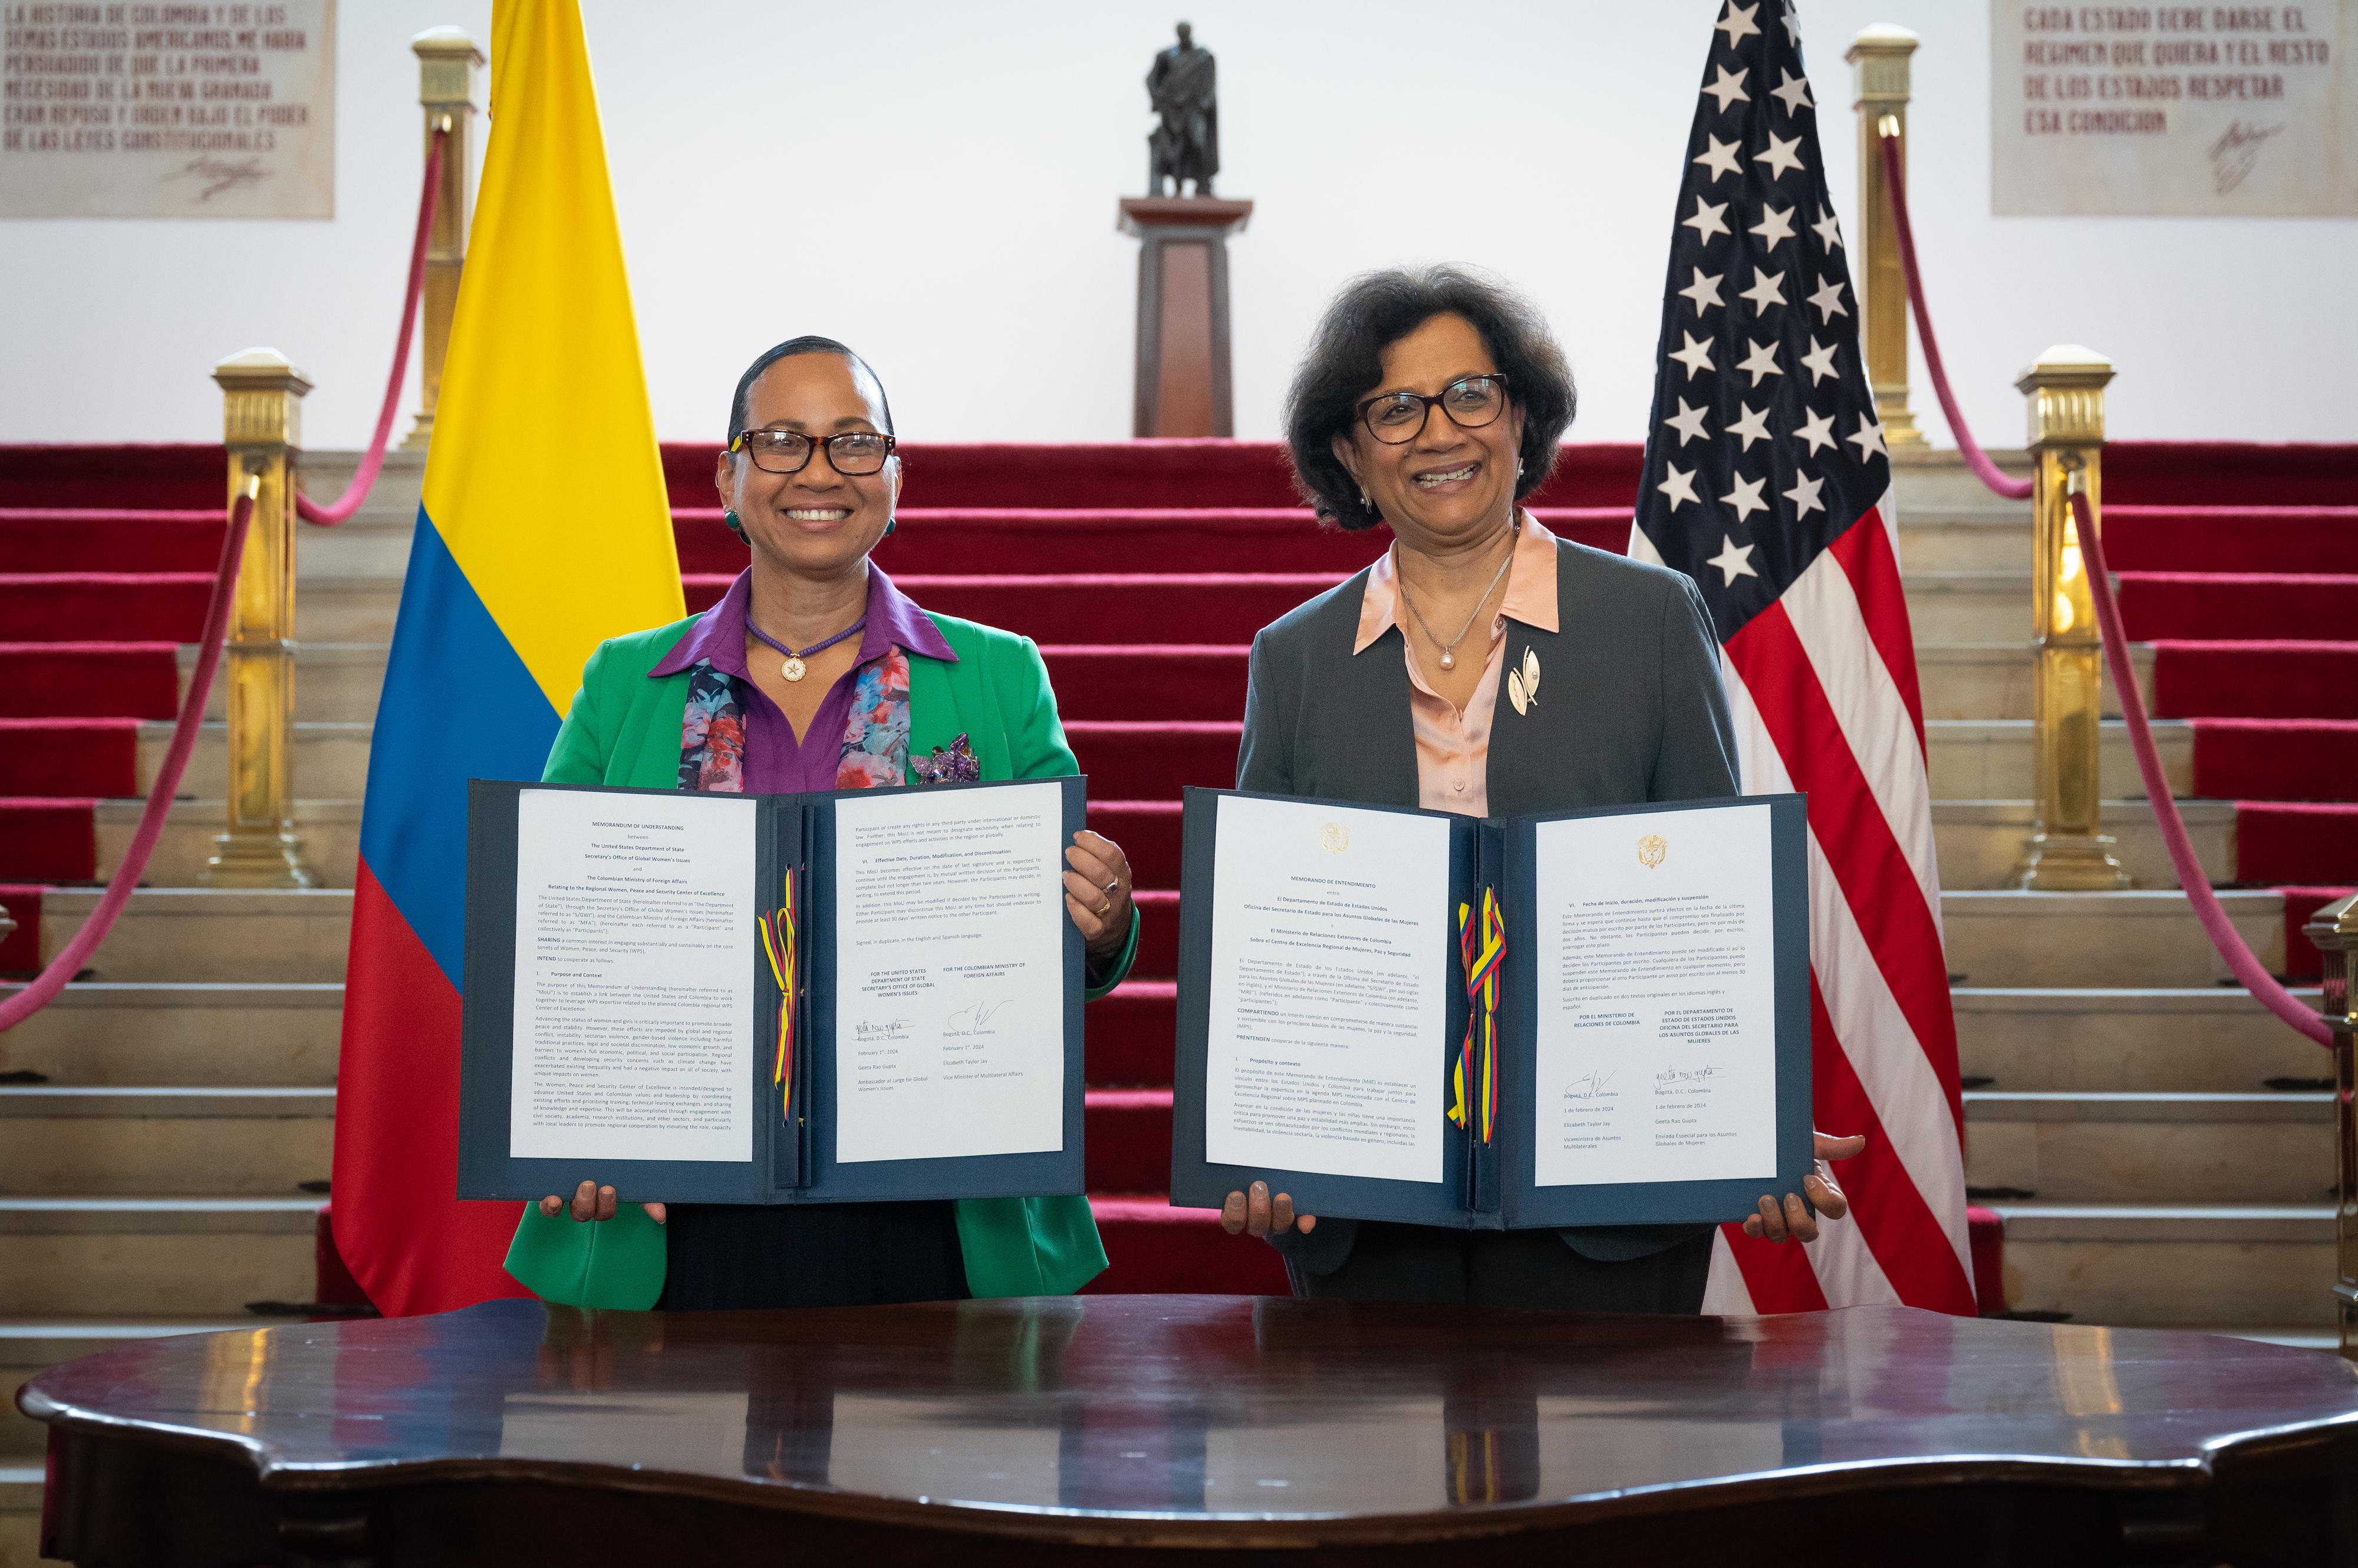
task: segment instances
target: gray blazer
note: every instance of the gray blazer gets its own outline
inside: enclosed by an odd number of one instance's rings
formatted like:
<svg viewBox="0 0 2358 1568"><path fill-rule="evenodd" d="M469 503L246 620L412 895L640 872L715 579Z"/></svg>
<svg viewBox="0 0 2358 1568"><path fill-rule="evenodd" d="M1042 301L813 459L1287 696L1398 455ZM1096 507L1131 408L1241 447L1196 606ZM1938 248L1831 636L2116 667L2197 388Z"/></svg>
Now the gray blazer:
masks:
<svg viewBox="0 0 2358 1568"><path fill-rule="evenodd" d="M1503 668L1516 671L1533 649L1541 666L1537 699L1525 714L1515 713L1501 682L1487 754L1486 790L1493 816L1739 794L1736 740L1720 672L1718 642L1700 592L1683 574L1559 540L1557 633L1508 622ZM1252 646L1237 788L1409 808L1421 805L1408 677L1398 628L1353 654L1368 574L1365 570L1263 628ZM1708 1229L1708 1226L1584 1227L1558 1232L1574 1250L1603 1261L1649 1256ZM1316 1274L1333 1271L1349 1254L1357 1222L1325 1218L1309 1236L1289 1235L1280 1246L1291 1260Z"/></svg>

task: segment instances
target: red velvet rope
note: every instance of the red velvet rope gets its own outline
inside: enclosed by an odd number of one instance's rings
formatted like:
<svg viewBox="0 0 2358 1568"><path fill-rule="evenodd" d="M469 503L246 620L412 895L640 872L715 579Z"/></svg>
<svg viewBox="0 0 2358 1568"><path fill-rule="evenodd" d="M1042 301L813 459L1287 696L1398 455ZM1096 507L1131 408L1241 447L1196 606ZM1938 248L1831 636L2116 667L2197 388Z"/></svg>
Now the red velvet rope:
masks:
<svg viewBox="0 0 2358 1568"><path fill-rule="evenodd" d="M2187 833L2153 740L2095 520L2084 491L2074 488L2068 500L2104 640L2104 652L2149 801L2180 885L2207 936L2241 985L2286 1023L2322 1046L2331 1047L2333 1035L2326 1021L2270 975L2236 932L2212 887ZM2035 482L2010 479L2000 471L1975 442L1963 418L1945 373L1927 311L1906 204L1897 137L1878 135L1878 146L1893 205L1896 230L1912 309L1934 391L1962 454L1978 477L1994 492L2011 500L2029 498Z"/></svg>
<svg viewBox="0 0 2358 1568"><path fill-rule="evenodd" d="M140 881L170 810L200 728L220 658L232 610L243 546L259 487L258 478L251 475L230 513L211 596L200 640L198 659L164 762L152 786L133 839L95 909L59 952L25 988L0 1002L0 1033L10 1029L43 1008L63 989L106 935Z"/></svg>
<svg viewBox="0 0 2358 1568"><path fill-rule="evenodd" d="M2075 488L2068 495L2108 661L2148 797L2180 881L2205 932L2239 982L2280 1019L2320 1045L2331 1048L2332 1033L2324 1018L2296 997L2266 970L2235 931L2203 871L2184 827L2151 735L2140 689L2128 659L2128 647L2098 529L2084 492Z"/></svg>
<svg viewBox="0 0 2358 1568"><path fill-rule="evenodd" d="M2004 474L1975 442L1957 406L1944 370L1925 303L1906 201L1904 172L1900 164L1898 138L1879 135L1878 145L1891 200L1898 242L1906 276L1909 297L1934 392L1962 455L1976 475L1992 491L2009 499L2028 499L2035 487L2031 480L2014 480Z"/></svg>
<svg viewBox="0 0 2358 1568"><path fill-rule="evenodd" d="M424 270L449 130L437 128L427 156L398 340L386 391L373 439L345 492L333 503L319 503L297 492L295 509L304 521L319 525L336 525L347 520L360 508L381 471L404 383L422 288Z"/></svg>

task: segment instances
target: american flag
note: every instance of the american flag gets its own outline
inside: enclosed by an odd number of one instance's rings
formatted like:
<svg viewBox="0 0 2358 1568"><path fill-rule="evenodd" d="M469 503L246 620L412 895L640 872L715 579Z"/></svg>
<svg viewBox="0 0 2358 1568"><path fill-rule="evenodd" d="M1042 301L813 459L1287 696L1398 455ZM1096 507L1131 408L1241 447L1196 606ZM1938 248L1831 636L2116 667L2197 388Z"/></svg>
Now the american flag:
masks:
<svg viewBox="0 0 2358 1568"><path fill-rule="evenodd" d="M1715 620L1747 790L1808 794L1815 1122L1827 1132L1866 1134L1866 1151L1837 1172L1853 1210L1806 1249L1751 1240L1728 1226L1715 1248L1706 1310L1774 1312L1889 1302L1970 1314L1974 1310L1965 1223L1957 1052L1943 953L1920 700L1898 562L1890 467L1865 373L1845 245L1830 200L1794 11L1782 0L1727 1L1713 33L1673 227L1658 384L1630 552L1693 577Z"/></svg>

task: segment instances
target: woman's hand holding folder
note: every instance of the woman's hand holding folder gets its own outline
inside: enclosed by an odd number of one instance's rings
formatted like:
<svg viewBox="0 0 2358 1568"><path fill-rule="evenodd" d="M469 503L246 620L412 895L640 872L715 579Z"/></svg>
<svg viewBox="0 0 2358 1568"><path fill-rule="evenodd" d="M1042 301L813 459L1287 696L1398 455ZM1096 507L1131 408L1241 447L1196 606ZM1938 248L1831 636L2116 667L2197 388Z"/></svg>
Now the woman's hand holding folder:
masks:
<svg viewBox="0 0 2358 1568"><path fill-rule="evenodd" d="M585 1180L578 1186L568 1206L566 1200L554 1194L540 1199L539 1207L544 1216L553 1218L568 1209L575 1222L602 1221L613 1218L618 1211L616 1188ZM658 1225L665 1223L667 1209L663 1202L647 1202L641 1205L649 1218Z"/></svg>
<svg viewBox="0 0 2358 1568"><path fill-rule="evenodd" d="M1775 1196L1765 1195L1758 1200L1758 1211L1744 1219L1745 1234L1779 1243L1790 1238L1806 1243L1817 1239L1818 1227L1809 1205L1814 1205L1818 1214L1833 1220L1845 1217L1848 1200L1832 1176L1828 1161L1852 1158L1863 1151L1866 1142L1863 1135L1833 1136L1813 1131L1814 1173L1804 1177L1802 1186L1810 1203L1805 1205L1801 1195L1786 1194L1781 1212Z"/></svg>
<svg viewBox="0 0 2358 1568"><path fill-rule="evenodd" d="M1297 1227L1303 1235L1312 1232L1317 1222L1315 1216L1295 1214L1290 1195L1280 1193L1272 1199L1267 1183L1255 1181L1248 1193L1235 1190L1228 1194L1222 1208L1221 1226L1229 1234L1248 1233L1255 1237L1284 1234Z"/></svg>

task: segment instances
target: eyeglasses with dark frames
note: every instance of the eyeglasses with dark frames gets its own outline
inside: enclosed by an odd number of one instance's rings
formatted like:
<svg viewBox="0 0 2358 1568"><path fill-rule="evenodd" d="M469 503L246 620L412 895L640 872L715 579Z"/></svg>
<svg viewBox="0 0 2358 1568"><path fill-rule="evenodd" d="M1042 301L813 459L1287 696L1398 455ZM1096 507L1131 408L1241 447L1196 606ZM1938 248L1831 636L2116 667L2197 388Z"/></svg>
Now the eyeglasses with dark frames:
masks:
<svg viewBox="0 0 2358 1568"><path fill-rule="evenodd" d="M806 468L815 449L825 449L828 462L837 473L851 478L877 473L897 447L895 436L873 431L850 431L816 438L796 431L765 428L742 430L729 445L730 452L747 451L757 468L772 473L791 474Z"/></svg>
<svg viewBox="0 0 2358 1568"><path fill-rule="evenodd" d="M1383 394L1359 404L1358 416L1375 438L1385 444L1405 444L1415 439L1426 426L1432 407L1438 406L1462 429L1478 428L1495 421L1507 405L1507 378L1502 373L1460 378L1432 397L1406 391Z"/></svg>

